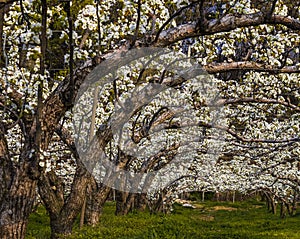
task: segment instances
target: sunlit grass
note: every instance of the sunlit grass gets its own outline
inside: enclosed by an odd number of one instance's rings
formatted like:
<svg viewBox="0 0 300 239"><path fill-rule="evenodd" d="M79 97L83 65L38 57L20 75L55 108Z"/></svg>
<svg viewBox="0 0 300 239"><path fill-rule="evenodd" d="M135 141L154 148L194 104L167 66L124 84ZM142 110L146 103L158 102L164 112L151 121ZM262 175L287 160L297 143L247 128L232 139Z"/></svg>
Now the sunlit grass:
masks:
<svg viewBox="0 0 300 239"><path fill-rule="evenodd" d="M224 203L213 202L197 203L197 209L184 208L179 205L175 205L173 213L169 215L144 213L133 212L126 216L114 216L114 203L106 203L101 221L96 227L85 227L79 231L78 225L75 224L74 233L69 239L81 238L130 239L156 238L171 239L213 238L224 239L232 239L236 238L245 239L267 239L300 238L299 224L300 222L300 215L280 220L279 215L275 215L268 213L264 203L254 201L250 202ZM40 208L39 211L31 216L28 231L28 238L47 238L50 234L50 230L48 225L49 221L46 217L44 209Z"/></svg>

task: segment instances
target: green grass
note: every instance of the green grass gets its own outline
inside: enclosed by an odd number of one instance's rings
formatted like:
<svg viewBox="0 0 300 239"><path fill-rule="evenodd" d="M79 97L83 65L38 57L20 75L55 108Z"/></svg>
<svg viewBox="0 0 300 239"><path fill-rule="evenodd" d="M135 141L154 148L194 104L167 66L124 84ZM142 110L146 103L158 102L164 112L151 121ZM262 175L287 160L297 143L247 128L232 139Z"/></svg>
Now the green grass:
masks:
<svg viewBox="0 0 300 239"><path fill-rule="evenodd" d="M286 238L291 239L296 239L300 238L300 232L299 227L300 219L300 215L284 219L280 219L279 215L275 215L268 213L263 203L253 201L251 202L225 203L210 202L200 203L197 204L197 209L190 209L175 205L173 213L169 215L142 213L131 213L126 216L114 217L114 203L106 203L103 215L98 226L94 227L85 227L79 231L78 225L75 226L73 235L67 239L89 238L122 239L155 239L159 238L166 239L198 239L202 238L219 239L282 239ZM41 207L37 212L31 215L27 239L36 238L49 238L50 229L48 225L49 221L45 216L45 210Z"/></svg>
<svg viewBox="0 0 300 239"><path fill-rule="evenodd" d="M50 225L50 220L47 214L47 212L45 208L43 207L38 207L36 211L30 215L29 222L27 230L27 234L26 239L45 239L50 238L50 228L49 223Z"/></svg>

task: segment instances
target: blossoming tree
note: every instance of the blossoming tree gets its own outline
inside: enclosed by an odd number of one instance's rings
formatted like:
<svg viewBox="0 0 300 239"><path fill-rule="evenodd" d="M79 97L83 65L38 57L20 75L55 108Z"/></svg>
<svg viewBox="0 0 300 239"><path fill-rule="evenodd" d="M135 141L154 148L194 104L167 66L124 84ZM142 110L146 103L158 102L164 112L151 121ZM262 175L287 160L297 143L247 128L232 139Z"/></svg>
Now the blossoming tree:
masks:
<svg viewBox="0 0 300 239"><path fill-rule="evenodd" d="M223 132L225 145L218 162L225 172L220 178L213 174L201 174L201 164L196 159L190 173L198 180L190 181L219 191L231 168L233 177L244 178L244 183L239 184L239 188L261 189L270 192L283 202L294 201L299 192L299 113L299 32L300 28L299 1L274 0L270 1L230 0L196 1L181 0L177 1L132 1L128 0L112 1L87 1L5 0L0 2L0 106L1 110L0 131L0 238L24 238L29 215L32 210L37 194L37 185L40 181L40 193L44 195L45 203L52 201L47 208L52 214L51 220L65 221L70 214L75 218L85 200L85 187L94 180L81 164L68 131L70 113L80 88L91 71L106 61L120 61L126 52L143 47L165 47L184 54L198 62L209 74L213 74L218 83L219 99L215 104L224 107L224 122L214 124L201 120L197 126L207 130L207 140L211 130ZM71 153L78 162L71 191L67 196L51 183L58 175L56 171L47 172L47 159L58 160ZM103 96L107 103L98 118L107 119L111 110L110 97L116 99L140 82L117 82L112 94ZM69 226L58 228L60 223L52 224L53 238L59 233L70 233L73 220ZM109 128L99 133L104 150L111 140ZM89 207L95 214L99 214L99 206ZM181 82L172 86L180 93ZM55 146L62 150L61 154L55 151ZM110 188L101 188L107 193ZM200 109L202 104L194 105ZM233 167L227 167L229 161ZM97 196L93 203L97 205ZM243 165L239 170L237 165Z"/></svg>

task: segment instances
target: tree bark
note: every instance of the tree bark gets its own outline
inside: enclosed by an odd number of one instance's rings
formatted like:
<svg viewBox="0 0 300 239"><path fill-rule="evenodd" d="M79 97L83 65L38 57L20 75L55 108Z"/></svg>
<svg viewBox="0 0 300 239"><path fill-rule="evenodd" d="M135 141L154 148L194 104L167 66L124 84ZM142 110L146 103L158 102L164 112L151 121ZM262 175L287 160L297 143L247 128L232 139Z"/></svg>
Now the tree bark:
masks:
<svg viewBox="0 0 300 239"><path fill-rule="evenodd" d="M4 17L7 12L9 11L9 7L11 6L12 2L10 3L4 3L5 5L0 8L0 67L5 67L6 65L6 60L3 53L5 49L3 49L4 44L3 43L3 36L4 30L3 32L4 27L4 23L5 21Z"/></svg>
<svg viewBox="0 0 300 239"><path fill-rule="evenodd" d="M135 208L135 201L137 197L137 195L136 193L132 193L126 192L117 191L116 204L116 208L115 215L126 215L132 210Z"/></svg>
<svg viewBox="0 0 300 239"><path fill-rule="evenodd" d="M111 190L111 188L106 185L101 184L99 188L87 194L86 208L85 213L85 223L88 225L94 226L99 222L103 207Z"/></svg>
<svg viewBox="0 0 300 239"><path fill-rule="evenodd" d="M34 203L36 195L36 180L32 180L26 175L25 170L20 168L21 169L17 169L10 187L7 191L8 193L2 196L1 200L0 213L0 238L3 239L21 239L25 238L26 228L27 228L28 218L32 210Z"/></svg>
<svg viewBox="0 0 300 239"><path fill-rule="evenodd" d="M0 239L7 239L11 238L18 239L24 239L29 215L31 212L34 204L36 193L36 178L38 175L34 169L36 169L34 164L36 155L34 153L31 155L21 154L18 165L13 165L9 155L7 142L5 136L4 125L0 123L0 178L1 182L0 193ZM24 147L26 153L28 148L33 148L29 141ZM29 157L32 160L31 165L28 161Z"/></svg>
<svg viewBox="0 0 300 239"><path fill-rule="evenodd" d="M0 8L0 67L4 67L5 65L5 60L3 56L3 33L4 17L4 7L2 8Z"/></svg>
<svg viewBox="0 0 300 239"><path fill-rule="evenodd" d="M39 192L42 199L50 216L51 236L52 239L60 238L61 235L66 235L71 234L74 223L79 213L82 206L85 195L85 189L88 181L89 175L85 168L79 164L77 167L72 186L71 191L67 198L64 198L64 192L61 180L57 176L54 172L50 172L45 175L43 175L39 181Z"/></svg>
<svg viewBox="0 0 300 239"><path fill-rule="evenodd" d="M121 216L119 215L125 215L124 212L126 200L128 196L129 193L127 192L125 192L117 190L116 193L116 206L115 215Z"/></svg>
<svg viewBox="0 0 300 239"><path fill-rule="evenodd" d="M135 205L136 205L136 209L139 211L145 211L147 207L147 195L146 193L142 193L138 195L137 198Z"/></svg>
<svg viewBox="0 0 300 239"><path fill-rule="evenodd" d="M19 186L11 189L9 194L2 199L0 210L0 239L21 239L25 238L26 228L27 228L28 218L31 212L34 203L36 192L36 181L32 180L25 176L21 174L17 173L15 177L21 179L21 181L17 179L14 180L14 184Z"/></svg>
<svg viewBox="0 0 300 239"><path fill-rule="evenodd" d="M287 208L284 202L281 202L280 215L280 216L282 219L286 217L286 212Z"/></svg>

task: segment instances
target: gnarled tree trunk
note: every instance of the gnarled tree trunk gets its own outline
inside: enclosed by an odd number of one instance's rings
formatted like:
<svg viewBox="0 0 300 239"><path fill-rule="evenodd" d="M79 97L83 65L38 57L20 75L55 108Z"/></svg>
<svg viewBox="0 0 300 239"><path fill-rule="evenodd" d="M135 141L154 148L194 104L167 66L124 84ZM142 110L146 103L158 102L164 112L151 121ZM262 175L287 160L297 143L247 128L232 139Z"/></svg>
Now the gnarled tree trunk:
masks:
<svg viewBox="0 0 300 239"><path fill-rule="evenodd" d="M88 180L89 175L86 171L84 167L79 164L77 167L73 182L71 191L67 198L64 198L64 193L63 186L61 181L54 172L50 172L46 174L41 176L39 183L39 192L42 199L50 216L51 236L52 239L58 238L62 235L66 235L71 234L74 223L79 213L82 206L85 195L85 190Z"/></svg>
<svg viewBox="0 0 300 239"><path fill-rule="evenodd" d="M25 176L22 172L17 172L15 176L12 186L9 190L9 194L4 196L1 201L0 212L0 239L21 239L25 238L26 228L27 228L28 218L32 210L36 194L36 181L32 180Z"/></svg>
<svg viewBox="0 0 300 239"><path fill-rule="evenodd" d="M100 185L100 187L96 190L87 195L86 207L85 214L85 223L89 225L94 226L99 222L103 207L108 197L111 190L111 188L106 185Z"/></svg>
<svg viewBox="0 0 300 239"><path fill-rule="evenodd" d="M0 178L1 182L0 187L0 239L21 239L25 238L25 234L29 215L31 213L34 203L36 195L36 182L35 177L37 176L34 172L29 170L34 168L25 159L29 157L28 155L21 155L20 160L21 163L15 166L9 157L8 148L2 125L0 125ZM32 155L32 162L34 162L34 155Z"/></svg>

